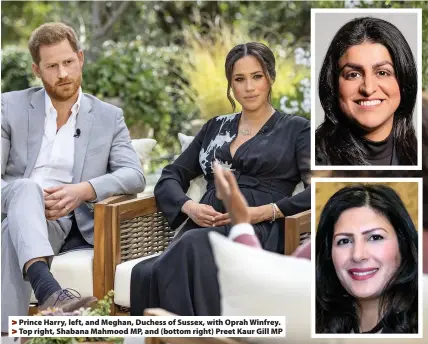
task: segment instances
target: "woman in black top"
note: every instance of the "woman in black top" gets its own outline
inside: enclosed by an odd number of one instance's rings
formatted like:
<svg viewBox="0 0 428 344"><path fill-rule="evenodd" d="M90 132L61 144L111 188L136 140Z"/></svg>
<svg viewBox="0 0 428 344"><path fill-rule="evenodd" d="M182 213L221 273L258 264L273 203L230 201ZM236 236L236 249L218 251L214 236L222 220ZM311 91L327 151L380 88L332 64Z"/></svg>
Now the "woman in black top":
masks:
<svg viewBox="0 0 428 344"><path fill-rule="evenodd" d="M327 202L321 214L316 235L316 333L418 333L418 235L414 225L402 201L396 192L387 186L376 184L371 185L358 184L338 190Z"/></svg>
<svg viewBox="0 0 428 344"><path fill-rule="evenodd" d="M264 249L281 254L284 250L284 217L310 209L310 122L303 118L282 113L272 108L270 101L271 88L276 76L274 55L271 50L261 43L253 42L236 46L228 54L225 65L228 88L227 95L234 109L236 104L230 95L231 88L235 99L242 105L242 112L213 118L206 123L189 146L174 163L165 167L155 189L157 204L174 230L189 218L181 233L158 259L138 264L133 270L131 285L131 315L141 315L146 307L161 307L180 315L220 315L220 298L215 266L207 234L211 230L227 235L231 227L229 218L221 202L216 198L213 174L213 162L217 161L220 165L233 171L239 186L249 205L251 221ZM186 195L190 181L202 173L208 183L207 189L200 202L196 203ZM307 189L292 197L294 189L301 180Z"/></svg>
<svg viewBox="0 0 428 344"><path fill-rule="evenodd" d="M325 113L324 122L316 129L316 165L417 165L417 142L412 121L417 92L417 70L411 50L405 38L395 26L388 22L377 18L364 17L354 19L343 26L334 37L326 54L319 76L319 97Z"/></svg>

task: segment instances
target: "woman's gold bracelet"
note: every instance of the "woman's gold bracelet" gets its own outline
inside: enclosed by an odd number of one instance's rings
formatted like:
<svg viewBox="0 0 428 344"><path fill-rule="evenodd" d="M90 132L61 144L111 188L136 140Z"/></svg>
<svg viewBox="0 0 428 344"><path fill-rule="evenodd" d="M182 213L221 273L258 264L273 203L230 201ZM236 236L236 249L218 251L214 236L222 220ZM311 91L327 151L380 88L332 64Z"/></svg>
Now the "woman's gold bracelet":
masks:
<svg viewBox="0 0 428 344"><path fill-rule="evenodd" d="M276 210L276 217L277 219L284 216L280 210L276 203L274 203L274 206Z"/></svg>
<svg viewBox="0 0 428 344"><path fill-rule="evenodd" d="M275 221L277 217L277 212L276 205L274 203L270 203L270 204L272 208L272 217L270 223L276 222Z"/></svg>

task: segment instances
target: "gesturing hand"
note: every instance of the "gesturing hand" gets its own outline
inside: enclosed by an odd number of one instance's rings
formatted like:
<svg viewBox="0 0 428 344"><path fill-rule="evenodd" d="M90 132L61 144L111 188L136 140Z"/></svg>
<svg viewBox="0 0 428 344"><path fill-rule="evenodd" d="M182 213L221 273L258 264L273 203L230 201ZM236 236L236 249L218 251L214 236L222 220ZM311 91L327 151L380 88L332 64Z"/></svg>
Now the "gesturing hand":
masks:
<svg viewBox="0 0 428 344"><path fill-rule="evenodd" d="M82 189L80 184L66 184L61 186L52 187L44 189L45 197L45 215L48 220L56 220L68 214L78 207L83 201L82 196Z"/></svg>
<svg viewBox="0 0 428 344"><path fill-rule="evenodd" d="M231 220L232 224L245 223L250 223L251 219L247 202L240 190L234 175L228 170L224 170L216 161L214 164L214 175L216 190L216 195L218 199L222 200Z"/></svg>
<svg viewBox="0 0 428 344"><path fill-rule="evenodd" d="M185 213L198 225L202 227L211 227L215 226L215 217L223 215L215 210L212 206L204 204L200 204L190 200L184 204L182 209L184 213Z"/></svg>

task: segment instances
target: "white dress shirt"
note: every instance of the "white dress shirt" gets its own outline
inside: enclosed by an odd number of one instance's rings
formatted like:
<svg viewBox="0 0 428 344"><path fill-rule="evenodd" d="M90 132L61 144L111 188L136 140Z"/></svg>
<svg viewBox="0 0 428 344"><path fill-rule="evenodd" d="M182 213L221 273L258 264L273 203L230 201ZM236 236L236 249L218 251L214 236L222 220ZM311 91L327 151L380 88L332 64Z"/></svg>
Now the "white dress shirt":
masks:
<svg viewBox="0 0 428 344"><path fill-rule="evenodd" d="M81 98L82 92L80 87L77 102L72 107L72 112L67 122L57 131L57 111L53 106L50 98L45 91L45 126L42 144L33 170L29 178L34 180L43 188L61 185L71 183L73 178L74 152L74 137L76 130L76 120L80 107Z"/></svg>

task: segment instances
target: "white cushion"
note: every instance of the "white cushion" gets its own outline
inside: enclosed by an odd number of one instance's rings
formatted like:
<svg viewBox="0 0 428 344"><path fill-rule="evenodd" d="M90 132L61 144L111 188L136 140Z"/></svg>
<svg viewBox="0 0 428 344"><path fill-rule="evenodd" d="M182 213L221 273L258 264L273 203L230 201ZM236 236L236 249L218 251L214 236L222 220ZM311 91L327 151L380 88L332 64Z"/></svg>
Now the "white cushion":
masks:
<svg viewBox="0 0 428 344"><path fill-rule="evenodd" d="M218 275L221 298L222 316L286 316L286 338L262 338L246 339L247 342L292 344L296 343L301 344L307 343L314 344L357 344L361 343L361 339L338 338L330 339L311 338L311 283L312 277L311 261L277 254L236 243L217 233L211 232L209 236L218 270ZM377 339L364 339L363 342L376 344L403 343L403 339ZM423 275L424 293L424 311L428 313L428 275ZM426 339L406 339L405 344L420 344L425 343ZM428 334L428 317L424 316L423 332Z"/></svg>
<svg viewBox="0 0 428 344"><path fill-rule="evenodd" d="M134 139L131 141L134 149L137 153L139 157L141 165L143 166L145 162L147 162L149 155L156 144L157 142L156 140L147 138L143 138L145 139Z"/></svg>
<svg viewBox="0 0 428 344"><path fill-rule="evenodd" d="M70 288L76 290L83 296L93 296L93 257L94 253L93 249L83 249L68 252L54 257L52 261L51 272L62 288ZM38 303L32 291L31 300L32 303Z"/></svg>
<svg viewBox="0 0 428 344"><path fill-rule="evenodd" d="M153 255L125 262L118 265L116 267L114 283L114 289L115 293L114 298L114 303L117 305L130 308L130 296L131 276L132 270L134 266L140 262L151 258L160 255L158 254Z"/></svg>
<svg viewBox="0 0 428 344"><path fill-rule="evenodd" d="M311 291L311 261L288 256L284 256L233 242L218 233L208 233L211 243L218 271L221 300L221 315L226 316L286 316L286 339L280 338L267 340L262 338L257 338L257 343L303 343L310 342L310 313Z"/></svg>
<svg viewBox="0 0 428 344"><path fill-rule="evenodd" d="M193 140L194 138L194 136L190 136L180 133L178 133L178 138L180 142L181 147L181 151L184 152L188 147Z"/></svg>
<svg viewBox="0 0 428 344"><path fill-rule="evenodd" d="M148 166L150 159L150 154L157 142L156 140L147 138L142 139L132 139L132 145L134 149L139 157L140 163L143 169L143 170L147 170L149 166ZM145 175L147 184L143 192L139 193L138 196L139 197L153 196L154 183L150 180L154 177L151 175Z"/></svg>
<svg viewBox="0 0 428 344"><path fill-rule="evenodd" d="M199 202L206 191L207 185L207 183L203 175L202 175L190 181L190 186L187 192L187 196L189 197L196 202ZM182 152L184 152L193 140L195 136L188 136L181 133L179 133L178 138L180 142L182 148Z"/></svg>

